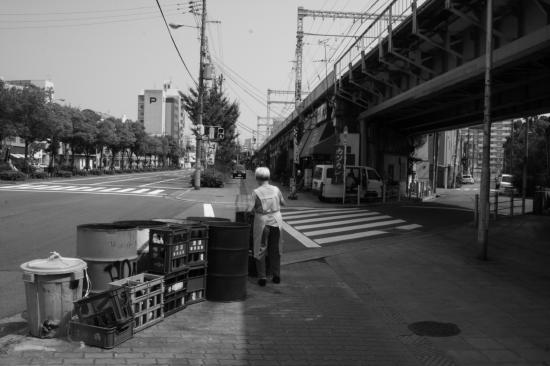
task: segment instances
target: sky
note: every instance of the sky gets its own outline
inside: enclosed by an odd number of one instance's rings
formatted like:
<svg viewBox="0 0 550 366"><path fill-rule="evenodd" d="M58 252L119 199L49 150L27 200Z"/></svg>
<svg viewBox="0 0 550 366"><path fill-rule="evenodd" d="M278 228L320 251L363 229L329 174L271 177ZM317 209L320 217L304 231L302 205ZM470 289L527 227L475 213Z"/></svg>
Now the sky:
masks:
<svg viewBox="0 0 550 366"><path fill-rule="evenodd" d="M0 5L0 77L7 79L50 79L55 85L55 97L73 106L92 109L120 117L124 115L133 120L137 119L137 95L144 89L161 88L164 81L171 80L172 86L186 91L198 79L199 59L199 35L196 16L189 13L189 0L159 0L168 22L190 26L171 31L192 77L193 81L178 56L159 11L155 0L1 0ZM345 11L376 11L388 2L381 0L207 0L207 36L216 74L224 74L225 90L230 99L239 102L241 113L238 126L242 138L251 137L250 129L256 129L257 116L265 117L267 113L267 89L282 90L294 90L294 65L296 41L297 7L302 6L307 9ZM349 47L350 38L321 36L304 36L303 90L312 90L332 67L331 61L325 63L325 50L330 60ZM304 18L304 32L335 35L342 34L358 34L365 25L346 20ZM292 105L272 104L271 117L286 117L293 109ZM275 96L271 99L292 101L294 96Z"/></svg>

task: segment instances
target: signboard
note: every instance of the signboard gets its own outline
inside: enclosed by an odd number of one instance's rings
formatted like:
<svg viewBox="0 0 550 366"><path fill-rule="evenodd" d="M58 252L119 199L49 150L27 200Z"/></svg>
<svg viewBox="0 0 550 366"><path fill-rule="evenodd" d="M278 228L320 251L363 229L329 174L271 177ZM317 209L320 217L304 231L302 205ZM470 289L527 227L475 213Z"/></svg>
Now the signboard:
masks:
<svg viewBox="0 0 550 366"><path fill-rule="evenodd" d="M338 184L343 183L344 159L345 154L343 145L337 145L335 150L334 171L334 177L333 182L334 184Z"/></svg>
<svg viewBox="0 0 550 366"><path fill-rule="evenodd" d="M326 120L327 118L327 104L325 103L324 102L321 106L316 109L316 124L318 124Z"/></svg>
<svg viewBox="0 0 550 366"><path fill-rule="evenodd" d="M217 148L217 143L215 142L210 142L208 145L207 153L206 155L206 159L207 165L214 165L215 161L216 150Z"/></svg>

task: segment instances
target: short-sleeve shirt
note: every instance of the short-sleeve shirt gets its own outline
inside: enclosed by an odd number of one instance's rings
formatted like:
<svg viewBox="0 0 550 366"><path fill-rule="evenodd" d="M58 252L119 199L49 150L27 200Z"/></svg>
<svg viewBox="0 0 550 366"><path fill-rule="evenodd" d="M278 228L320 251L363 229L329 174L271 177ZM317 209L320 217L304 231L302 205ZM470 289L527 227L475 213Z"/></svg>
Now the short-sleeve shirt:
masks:
<svg viewBox="0 0 550 366"><path fill-rule="evenodd" d="M264 215L265 223L268 226L278 227L279 225L274 215L275 213L279 213L281 204L282 195L280 191L277 187L268 184L264 184L254 190L252 194L255 203L254 206L254 211L258 214Z"/></svg>

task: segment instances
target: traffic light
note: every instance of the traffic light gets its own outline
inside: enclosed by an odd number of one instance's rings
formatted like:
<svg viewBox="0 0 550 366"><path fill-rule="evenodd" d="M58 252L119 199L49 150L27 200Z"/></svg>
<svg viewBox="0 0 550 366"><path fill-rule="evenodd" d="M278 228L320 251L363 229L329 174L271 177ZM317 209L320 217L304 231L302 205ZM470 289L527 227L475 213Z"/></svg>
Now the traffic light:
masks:
<svg viewBox="0 0 550 366"><path fill-rule="evenodd" d="M219 127L217 130L217 139L219 140L223 140L224 138L224 128Z"/></svg>

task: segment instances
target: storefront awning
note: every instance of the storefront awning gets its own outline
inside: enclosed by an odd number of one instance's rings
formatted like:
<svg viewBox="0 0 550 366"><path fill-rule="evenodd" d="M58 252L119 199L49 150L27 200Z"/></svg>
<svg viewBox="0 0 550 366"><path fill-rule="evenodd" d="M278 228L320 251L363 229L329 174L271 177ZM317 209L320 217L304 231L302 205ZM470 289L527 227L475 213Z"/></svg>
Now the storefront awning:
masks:
<svg viewBox="0 0 550 366"><path fill-rule="evenodd" d="M328 123L324 123L312 130L308 137L308 138L303 149L300 154L300 157L306 157L311 156L315 153L313 150L314 146L317 145Z"/></svg>
<svg viewBox="0 0 550 366"><path fill-rule="evenodd" d="M327 155L331 155L334 153L336 144L338 143L337 135L333 135L319 142L315 145L313 146L312 150L312 154Z"/></svg>

